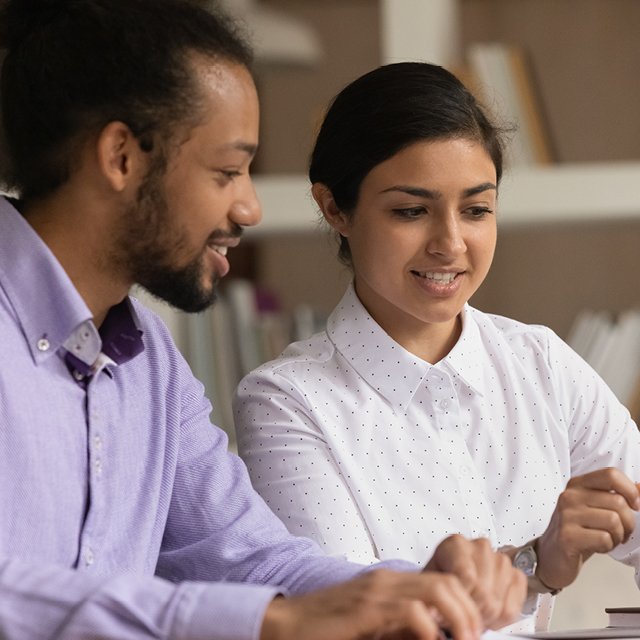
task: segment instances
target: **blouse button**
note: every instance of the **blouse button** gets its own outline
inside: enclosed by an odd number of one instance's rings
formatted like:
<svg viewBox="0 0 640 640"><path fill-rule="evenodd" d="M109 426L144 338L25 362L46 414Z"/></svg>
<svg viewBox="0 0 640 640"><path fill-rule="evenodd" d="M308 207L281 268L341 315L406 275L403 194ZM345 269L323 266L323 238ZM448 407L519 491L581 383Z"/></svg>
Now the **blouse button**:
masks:
<svg viewBox="0 0 640 640"><path fill-rule="evenodd" d="M50 344L48 340L44 337L40 339L39 339L37 343L37 347L39 351L44 352L48 351L50 347Z"/></svg>

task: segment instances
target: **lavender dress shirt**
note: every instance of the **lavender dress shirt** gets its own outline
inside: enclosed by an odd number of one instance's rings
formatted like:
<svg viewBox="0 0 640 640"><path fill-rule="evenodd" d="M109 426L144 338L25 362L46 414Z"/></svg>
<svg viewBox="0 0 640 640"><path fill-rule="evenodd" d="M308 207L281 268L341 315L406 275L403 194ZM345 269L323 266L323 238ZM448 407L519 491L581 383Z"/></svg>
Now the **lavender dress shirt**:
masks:
<svg viewBox="0 0 640 640"><path fill-rule="evenodd" d="M7 639L114 638L241 639L258 637L264 611L276 593L299 593L349 579L363 570L361 566L325 556L310 540L291 536L252 489L243 463L227 451L226 435L208 421L211 407L160 319L132 298L114 308L98 333L87 307L53 254L8 200L0 200L0 619L0 637Z"/></svg>

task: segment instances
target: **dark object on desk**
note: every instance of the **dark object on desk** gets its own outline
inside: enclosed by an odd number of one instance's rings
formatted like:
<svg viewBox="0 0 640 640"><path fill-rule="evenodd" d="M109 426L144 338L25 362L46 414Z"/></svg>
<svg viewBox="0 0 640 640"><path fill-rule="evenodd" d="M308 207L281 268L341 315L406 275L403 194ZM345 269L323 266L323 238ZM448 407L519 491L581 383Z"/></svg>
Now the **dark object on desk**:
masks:
<svg viewBox="0 0 640 640"><path fill-rule="evenodd" d="M608 615L608 627L619 628L619 627L632 628L636 628L640 630L640 607L610 607L605 609L605 611Z"/></svg>

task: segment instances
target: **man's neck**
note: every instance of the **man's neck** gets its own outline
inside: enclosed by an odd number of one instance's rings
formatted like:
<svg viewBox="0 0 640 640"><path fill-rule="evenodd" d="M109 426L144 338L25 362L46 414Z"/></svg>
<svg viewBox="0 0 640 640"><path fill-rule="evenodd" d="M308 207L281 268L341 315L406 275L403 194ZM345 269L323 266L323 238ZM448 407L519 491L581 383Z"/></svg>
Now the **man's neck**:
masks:
<svg viewBox="0 0 640 640"><path fill-rule="evenodd" d="M50 249L65 270L70 279L92 313L96 326L100 327L110 308L123 300L128 293L131 283L125 282L114 273L108 258L109 252L108 243L111 236L108 226L111 217L105 207L94 200L90 202L74 194L73 190L62 187L53 196L21 207L21 211L27 221Z"/></svg>

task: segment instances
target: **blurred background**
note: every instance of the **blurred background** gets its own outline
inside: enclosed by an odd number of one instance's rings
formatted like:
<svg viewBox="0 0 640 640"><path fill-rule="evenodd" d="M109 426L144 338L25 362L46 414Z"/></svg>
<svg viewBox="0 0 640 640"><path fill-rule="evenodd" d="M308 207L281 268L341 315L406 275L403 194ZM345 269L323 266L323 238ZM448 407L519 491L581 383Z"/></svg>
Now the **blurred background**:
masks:
<svg viewBox="0 0 640 640"><path fill-rule="evenodd" d="M244 243L230 254L232 268L219 303L209 312L189 317L152 302L169 324L179 345L212 396L215 420L234 436L228 400L241 374L276 355L288 342L317 330L342 294L351 274L338 264L334 242L318 222L305 175L314 134L328 102L350 80L380 64L410 59L440 63L460 76L501 122L518 126L499 198L499 242L492 272L471 303L482 310L550 326L595 366L637 418L640 411L640 162L640 2L636 0L228 0L222 4L244 24L257 50L256 79L262 103L261 142L253 172L264 209L264 224L247 232ZM606 626L605 606L640 605L632 570L601 556L589 561L578 582L558 596L552 629Z"/></svg>

